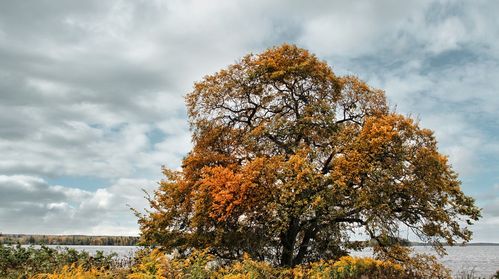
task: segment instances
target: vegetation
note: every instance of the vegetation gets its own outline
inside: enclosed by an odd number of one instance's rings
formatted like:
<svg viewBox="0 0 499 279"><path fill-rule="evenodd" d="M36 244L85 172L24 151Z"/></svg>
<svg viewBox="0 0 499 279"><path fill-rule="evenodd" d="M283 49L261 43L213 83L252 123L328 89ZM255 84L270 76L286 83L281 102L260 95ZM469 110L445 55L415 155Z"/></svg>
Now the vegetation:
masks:
<svg viewBox="0 0 499 279"><path fill-rule="evenodd" d="M493 275L489 277L485 277L477 276L475 270L473 269L471 270L467 270L459 272L454 278L457 279L495 279L499 279L499 270Z"/></svg>
<svg viewBox="0 0 499 279"><path fill-rule="evenodd" d="M128 265L127 262L115 260L116 254L106 255L101 251L97 252L94 256L86 252L67 248L63 249L55 249L44 246L40 248L36 248L32 246L26 248L19 245L15 246L8 246L0 244L0 278L28 278L37 274L50 273L56 271L63 270L69 266L77 266L86 270L91 268L100 269L113 269L122 267Z"/></svg>
<svg viewBox="0 0 499 279"><path fill-rule="evenodd" d="M391 262L385 262L367 258L361 258L343 257L336 261L322 261L290 268L278 268L272 267L269 263L262 261L254 261L246 253L240 261L236 261L224 266L210 265L214 257L205 251L197 251L193 253L187 259L172 260L168 259L158 250L153 250L149 257L142 258L146 260L138 265L139 268L134 269L134 273L128 278L149 278L145 275L153 274L159 278L276 278L359 278L367 276L371 278L417 278L406 272L406 269L401 265Z"/></svg>
<svg viewBox="0 0 499 279"><path fill-rule="evenodd" d="M88 279L97 278L149 279L172 278L310 278L334 278L338 279L371 278L401 278L450 278L449 272L435 261L435 257L419 256L401 264L391 260L378 260L370 258L359 258L344 256L337 260L321 261L304 264L293 267L275 267L267 262L251 259L248 254L244 254L242 259L225 264L215 261L216 257L205 251L194 250L187 258L173 258L166 255L158 249L145 248L137 251L135 255L125 258L119 258L114 254L108 255L98 252L92 256L85 252L78 252L73 249L58 250L42 246L36 249L32 247L26 248L18 246L6 246L0 245L0 278L32 278L43 279L84 278ZM462 272L455 278L472 279L479 278L472 272ZM496 275L489 278L499 278L499 270Z"/></svg>
<svg viewBox="0 0 499 279"><path fill-rule="evenodd" d="M0 278L45 278L49 279L62 278L127 278L131 279L154 278L361 278L362 274L377 278L420 278L411 276L404 267L398 264L365 258L342 257L339 261L323 261L293 268L275 268L266 262L252 260L246 253L240 261L236 261L228 265L218 265L212 260L216 258L205 251L194 251L189 257L181 259L171 259L158 249L145 249L138 252L134 259L125 267L115 264L114 255L108 256L96 255L94 258L83 252L77 253L73 250L58 251L45 247L38 249L25 249L21 247L2 247L2 253L13 253L7 257L2 257ZM11 259L16 259L15 264Z"/></svg>
<svg viewBox="0 0 499 279"><path fill-rule="evenodd" d="M422 241L432 243L441 253L442 243L451 244L469 241L472 234L465 225L479 218L480 213L472 198L463 194L458 178L444 155L440 154L432 131L420 127L416 121L389 109L384 92L373 88L353 76L337 77L328 65L305 50L291 45L281 45L257 55L247 55L241 61L203 79L186 98L194 148L184 159L181 172L164 168L165 178L149 201L153 210L143 215L138 214L143 243L161 246L164 251L186 257L195 249L206 249L220 261L228 263L242 259L244 254L274 266L291 267L311 262L338 260L350 249L360 249L368 243L349 241L353 230L369 235L378 257L403 263L411 261L410 252L396 241L400 226L410 228Z"/></svg>
<svg viewBox="0 0 499 279"><path fill-rule="evenodd" d="M0 234L0 244L40 245L100 245L123 246L132 246L136 245L139 239L138 237L128 236L95 236L73 235L40 235L18 234Z"/></svg>

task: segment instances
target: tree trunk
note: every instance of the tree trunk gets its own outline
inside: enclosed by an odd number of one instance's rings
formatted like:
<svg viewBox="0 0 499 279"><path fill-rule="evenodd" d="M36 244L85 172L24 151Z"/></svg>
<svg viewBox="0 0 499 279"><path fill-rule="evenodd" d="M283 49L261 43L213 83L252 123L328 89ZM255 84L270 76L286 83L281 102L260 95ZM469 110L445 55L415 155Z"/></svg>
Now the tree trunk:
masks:
<svg viewBox="0 0 499 279"><path fill-rule="evenodd" d="M302 242L299 248L299 250L296 256L293 260L292 266L298 265L302 263L308 251L308 247L311 239L314 238L314 237L316 233L316 229L310 228L305 231Z"/></svg>
<svg viewBox="0 0 499 279"><path fill-rule="evenodd" d="M294 252L294 248L296 240L299 230L299 220L293 217L290 221L286 232L281 234L282 256L281 254L280 265L282 267L289 267L293 265Z"/></svg>

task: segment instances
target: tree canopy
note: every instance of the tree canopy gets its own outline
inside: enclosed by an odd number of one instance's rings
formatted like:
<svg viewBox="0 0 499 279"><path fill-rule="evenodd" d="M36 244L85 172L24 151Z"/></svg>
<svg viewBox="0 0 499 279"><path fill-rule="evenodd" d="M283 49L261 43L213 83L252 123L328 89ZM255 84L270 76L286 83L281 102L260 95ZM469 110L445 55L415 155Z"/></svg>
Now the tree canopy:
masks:
<svg viewBox="0 0 499 279"><path fill-rule="evenodd" d="M256 55L249 54L236 63L196 83L193 91L185 96L192 133L193 149L183 160L182 171L163 169L165 177L153 197L149 198L152 210L140 216L141 236L146 243L159 245L167 251L189 252L194 248L206 248L215 255L226 260L238 259L245 253L256 259L268 261L276 265L290 266L314 260L339 258L349 249L362 247L366 243L351 241L353 234L362 233L368 236L382 255L396 257L393 251L398 247L396 239L402 227L411 229L422 240L438 246L442 242L450 244L471 239L471 231L466 227L481 216L473 200L461 191L457 174L452 169L445 155L440 154L432 131L419 127L417 121L390 110L383 91L371 87L354 76L336 76L328 65L306 50L285 44Z"/></svg>

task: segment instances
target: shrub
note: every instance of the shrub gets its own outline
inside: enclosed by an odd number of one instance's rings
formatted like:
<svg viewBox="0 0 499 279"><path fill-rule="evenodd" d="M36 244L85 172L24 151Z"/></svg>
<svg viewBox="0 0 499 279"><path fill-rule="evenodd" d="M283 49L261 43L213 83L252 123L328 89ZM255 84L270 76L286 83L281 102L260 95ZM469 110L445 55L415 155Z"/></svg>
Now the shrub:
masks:
<svg viewBox="0 0 499 279"><path fill-rule="evenodd" d="M128 275L128 278L133 279L153 279L176 278L209 278L212 271L210 267L209 262L213 260L213 256L207 253L207 251L195 251L188 257L184 259L169 259L164 253L157 249L150 250L146 249L141 251L137 255L137 263L131 268L132 273Z"/></svg>
<svg viewBox="0 0 499 279"><path fill-rule="evenodd" d="M159 279L166 278L165 275L172 270L170 263L166 256L157 249L151 250L145 249L137 252L136 256L137 260L136 264L132 268L132 273L128 275L128 278L133 279L142 279L155 278ZM173 276L174 279L176 276Z"/></svg>
<svg viewBox="0 0 499 279"><path fill-rule="evenodd" d="M19 245L15 246L0 245L0 278L29 278L39 274L49 274L66 270L68 272L80 268L87 271L92 269L101 270L116 270L115 261L116 254L104 255L103 251L98 251L95 255L91 256L88 252L65 248L64 250L55 249L44 246L37 248L33 246L23 247Z"/></svg>
<svg viewBox="0 0 499 279"><path fill-rule="evenodd" d="M330 278L335 279L366 278L412 278L407 275L404 268L399 264L388 261L382 261L369 258L361 258L345 256L336 261L322 261L310 264L310 267L305 271L304 278Z"/></svg>
<svg viewBox="0 0 499 279"><path fill-rule="evenodd" d="M106 279L121 278L116 274L103 268L98 269L94 267L90 268L87 268L81 265L77 265L76 263L69 266L68 265L64 266L61 270L54 272L50 274L38 274L32 277L34 279L93 279L95 278Z"/></svg>
<svg viewBox="0 0 499 279"><path fill-rule="evenodd" d="M266 262L252 260L247 253L245 254L242 261L238 261L220 269L213 273L212 278L237 279L243 279L272 278L278 278L284 270L278 268L274 268Z"/></svg>

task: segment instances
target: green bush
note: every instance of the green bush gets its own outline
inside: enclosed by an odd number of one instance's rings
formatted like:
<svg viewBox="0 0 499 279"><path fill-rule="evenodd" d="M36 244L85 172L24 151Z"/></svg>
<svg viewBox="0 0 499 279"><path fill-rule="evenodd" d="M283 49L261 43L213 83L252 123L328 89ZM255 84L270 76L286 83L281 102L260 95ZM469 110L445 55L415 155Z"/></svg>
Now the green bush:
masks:
<svg viewBox="0 0 499 279"><path fill-rule="evenodd" d="M103 251L98 251L95 255L91 256L88 252L67 248L61 250L51 248L44 246L37 248L33 246L23 247L19 245L15 246L0 245L0 278L28 278L38 274L47 274L55 272L68 266L75 265L87 270L92 268L109 270L115 267L115 262L116 254L104 255Z"/></svg>

